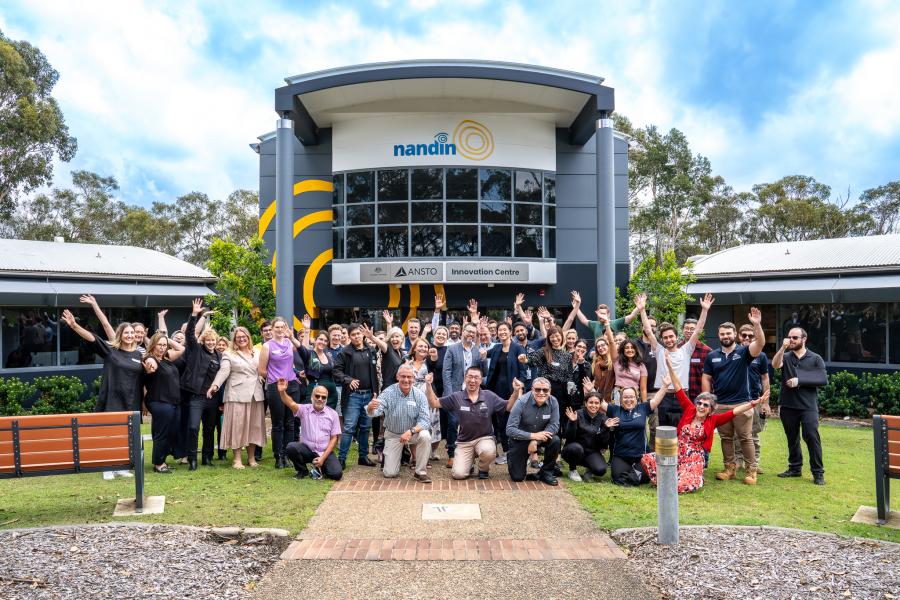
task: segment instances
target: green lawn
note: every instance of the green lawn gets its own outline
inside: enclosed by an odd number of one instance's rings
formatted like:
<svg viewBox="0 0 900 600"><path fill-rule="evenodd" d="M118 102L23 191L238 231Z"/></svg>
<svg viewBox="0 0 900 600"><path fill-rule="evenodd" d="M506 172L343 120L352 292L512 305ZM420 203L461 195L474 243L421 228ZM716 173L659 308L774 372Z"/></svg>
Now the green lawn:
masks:
<svg viewBox="0 0 900 600"><path fill-rule="evenodd" d="M831 532L844 535L868 537L900 542L900 531L849 522L860 505L875 506L873 441L871 429L824 426L819 429L823 442L827 486L814 486L806 464L802 478L779 479L775 476L787 467L786 441L780 421L773 419L762 434L762 466L766 472L760 476L757 486L747 486L740 480L720 482L714 476L722 467L721 445L716 439L702 490L679 496L680 524L768 525ZM611 484L608 475L600 483L578 484L567 481L569 489L603 529L613 529L657 525L655 487L625 488Z"/></svg>
<svg viewBox="0 0 900 600"><path fill-rule="evenodd" d="M265 448L264 460L257 469L246 468L240 471L231 468L231 460L214 461L215 467L201 467L195 472L187 471L187 465L179 465L175 473L167 475L153 473L150 462L152 442L145 442L145 495L164 495L166 499L165 513L129 518L140 522L181 524L205 526L278 527L296 533L303 529L331 487L328 481L307 479L300 481L293 479L293 468L275 470L270 447ZM134 497L134 479L119 479L104 481L100 473L85 474L0 480L0 528L14 528L63 524L81 524L113 521L112 512L119 497ZM355 445L348 460L348 464L356 464Z"/></svg>

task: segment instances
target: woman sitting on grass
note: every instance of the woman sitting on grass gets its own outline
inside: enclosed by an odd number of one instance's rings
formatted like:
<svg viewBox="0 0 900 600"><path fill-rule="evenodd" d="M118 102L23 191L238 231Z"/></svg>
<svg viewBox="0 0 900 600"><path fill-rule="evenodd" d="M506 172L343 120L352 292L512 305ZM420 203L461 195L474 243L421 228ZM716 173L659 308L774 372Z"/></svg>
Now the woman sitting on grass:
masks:
<svg viewBox="0 0 900 600"><path fill-rule="evenodd" d="M694 492L703 486L703 476L705 453L711 450L715 428L730 421L734 416L752 409L759 403L758 399L738 405L734 409L718 414L712 414L716 407L716 395L707 392L699 394L695 400L695 404L691 403L670 363L667 354L665 360L671 382L683 411L683 415L677 427L678 435L678 493ZM657 482L656 459L655 453L648 453L641 458L641 465L655 486Z"/></svg>

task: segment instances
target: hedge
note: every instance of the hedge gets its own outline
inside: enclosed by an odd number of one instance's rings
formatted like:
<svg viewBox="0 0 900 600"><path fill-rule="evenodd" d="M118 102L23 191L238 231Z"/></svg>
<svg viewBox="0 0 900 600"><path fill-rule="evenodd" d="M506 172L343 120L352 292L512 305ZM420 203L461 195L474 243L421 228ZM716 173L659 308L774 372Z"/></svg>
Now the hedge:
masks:
<svg viewBox="0 0 900 600"><path fill-rule="evenodd" d="M11 416L57 414L93 412L95 407L100 383L99 376L92 384L91 394L86 396L86 386L79 378L72 376L58 376L38 377L27 383L16 377L0 378L0 416ZM23 408L33 400L30 409Z"/></svg>

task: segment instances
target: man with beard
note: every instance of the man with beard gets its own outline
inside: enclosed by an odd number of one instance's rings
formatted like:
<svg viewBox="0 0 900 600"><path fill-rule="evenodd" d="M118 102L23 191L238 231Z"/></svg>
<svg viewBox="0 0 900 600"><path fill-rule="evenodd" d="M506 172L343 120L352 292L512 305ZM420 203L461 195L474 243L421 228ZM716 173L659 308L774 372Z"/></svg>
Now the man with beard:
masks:
<svg viewBox="0 0 900 600"><path fill-rule="evenodd" d="M799 327L793 327L772 360L772 366L776 369L781 368L780 415L787 439L789 452L789 460L788 469L777 476L782 477L800 477L803 459L800 443L800 431L802 425L802 436L807 445L814 484L819 485L825 484L821 442L818 430L818 388L827 384L827 374L822 357L806 348L807 332Z"/></svg>
<svg viewBox="0 0 900 600"><path fill-rule="evenodd" d="M464 390L464 376L470 367L476 367L484 371L484 362L476 343L477 331L477 326L470 322L463 329L461 343L449 346L445 354L442 371L443 383L442 396L448 396L454 392ZM458 421L455 415L451 411L448 415L448 430L445 435L448 457L447 468L452 468L457 439Z"/></svg>
<svg viewBox="0 0 900 600"><path fill-rule="evenodd" d="M754 340L747 346L737 344L737 327L731 322L722 323L717 330L721 347L710 352L705 360L701 391L708 392L714 387L718 403L714 414L723 413L751 399L748 377L750 363L762 352L765 336L761 323L761 312L755 307L751 307L748 321L754 326ZM734 447L734 437L741 445L745 466L744 484L755 485L757 481L757 460L752 437L753 411L748 411L737 415L730 422L718 426L723 456L724 470L715 476L720 480L729 480L735 478L736 470Z"/></svg>

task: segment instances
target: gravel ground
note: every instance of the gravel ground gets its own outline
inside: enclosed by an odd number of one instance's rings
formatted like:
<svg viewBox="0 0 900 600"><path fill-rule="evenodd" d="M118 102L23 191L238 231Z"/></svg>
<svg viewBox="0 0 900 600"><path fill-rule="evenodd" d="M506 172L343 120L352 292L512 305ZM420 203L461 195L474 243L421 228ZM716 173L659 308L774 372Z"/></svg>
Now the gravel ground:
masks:
<svg viewBox="0 0 900 600"><path fill-rule="evenodd" d="M589 514L580 507L574 497L563 490L543 491L491 491L458 490L454 491L392 492L329 492L300 538L426 538L444 539L463 538L486 539L517 538L569 538L592 537L600 533ZM421 519L422 503L479 503L482 520L426 521Z"/></svg>
<svg viewBox="0 0 900 600"><path fill-rule="evenodd" d="M657 593L648 589L634 573L622 568L624 561L548 561L539 563L524 561L444 562L437 561L392 562L303 560L280 562L253 591L252 600L280 600L300 596L293 593L308 582L315 582L314 599L319 600L345 600L349 598L359 598L367 600L413 598L478 598L482 600L503 600L575 598L649 599L658 597Z"/></svg>
<svg viewBox="0 0 900 600"><path fill-rule="evenodd" d="M33 599L60 598L173 598L182 599L205 598L248 598L258 579L270 568L289 541L262 536L236 541L218 537L205 531L174 526L109 524L100 526L70 527L0 531L0 598Z"/></svg>
<svg viewBox="0 0 900 600"><path fill-rule="evenodd" d="M722 599L855 598L900 598L900 545L865 539L842 538L836 535L758 527L683 527L680 531L680 545L673 547L656 545L656 529L622 530L613 534L615 542L630 549L630 572L646 573L645 582L667 599L687 599L710 598Z"/></svg>

